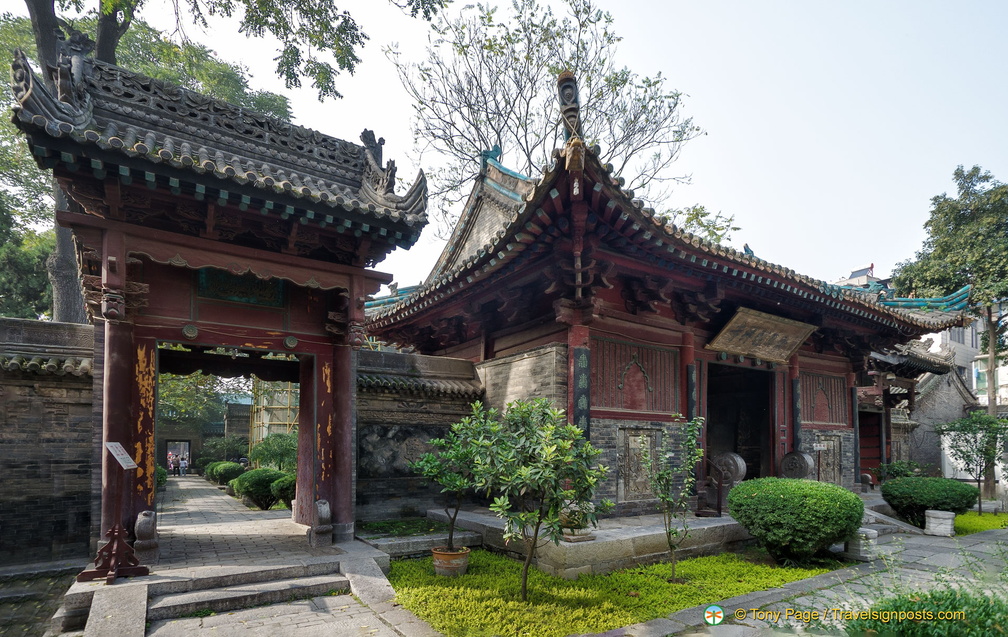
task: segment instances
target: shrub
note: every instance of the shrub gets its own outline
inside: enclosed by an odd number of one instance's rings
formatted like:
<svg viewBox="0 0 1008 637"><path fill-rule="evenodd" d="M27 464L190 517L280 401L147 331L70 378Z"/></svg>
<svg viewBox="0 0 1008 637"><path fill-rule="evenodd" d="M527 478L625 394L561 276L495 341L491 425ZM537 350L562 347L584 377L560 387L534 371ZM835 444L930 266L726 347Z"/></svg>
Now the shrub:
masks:
<svg viewBox="0 0 1008 637"><path fill-rule="evenodd" d="M283 472L273 469L261 468L244 472L229 482L237 496L247 497L258 507L263 510L268 510L278 502L278 498L273 493L271 487L273 483L284 476Z"/></svg>
<svg viewBox="0 0 1008 637"><path fill-rule="evenodd" d="M925 592L912 592L879 600L869 609L876 615L865 618L858 618L848 622L845 628L848 635L897 635L917 637L944 636L980 637L1005 633L1005 619L1008 615L1008 600L1002 597L985 595L969 591L946 588L938 588ZM962 612L961 619L939 619L939 613Z"/></svg>
<svg viewBox="0 0 1008 637"><path fill-rule="evenodd" d="M956 513L963 513L977 503L979 492L977 488L952 479L923 477L904 477L884 482L881 486L881 495L898 515L913 525L924 528L926 522L925 510L938 510Z"/></svg>
<svg viewBox="0 0 1008 637"><path fill-rule="evenodd" d="M155 466L155 480L156 488L159 489L163 488L167 484L168 478L167 468L160 466Z"/></svg>
<svg viewBox="0 0 1008 637"><path fill-rule="evenodd" d="M770 478L743 481L729 492L728 499L731 514L770 554L776 561L800 563L808 561L813 555L835 543L844 541L853 535L861 524L864 508L863 503L858 496L836 485L803 479Z"/></svg>
<svg viewBox="0 0 1008 637"><path fill-rule="evenodd" d="M241 464L230 462L213 463L207 467L208 477L215 482L222 485L227 484L244 473L245 469Z"/></svg>
<svg viewBox="0 0 1008 637"><path fill-rule="evenodd" d="M282 471L290 471L295 469L297 462L298 436L296 432L288 433L273 433L268 435L261 441L253 446L249 455L250 460L258 465L269 467Z"/></svg>
<svg viewBox="0 0 1008 637"><path fill-rule="evenodd" d="M189 472L194 475L205 475L206 468L212 461L212 459L205 455L201 455L192 459L189 468Z"/></svg>
<svg viewBox="0 0 1008 637"><path fill-rule="evenodd" d="M292 502L296 494L296 474L288 473L273 482L270 486L273 496L277 498L277 501L282 502L288 509L292 508Z"/></svg>
<svg viewBox="0 0 1008 637"><path fill-rule="evenodd" d="M954 524L954 529L957 536L967 535L983 531L995 529L1008 528L1008 513L985 513L982 515L975 511L968 511L956 516Z"/></svg>
<svg viewBox="0 0 1008 637"><path fill-rule="evenodd" d="M898 460L891 463L882 463L876 468L870 470L873 475L881 482L902 477L913 476L920 476L926 472L930 465L922 465L914 461L906 461Z"/></svg>
<svg viewBox="0 0 1008 637"><path fill-rule="evenodd" d="M215 470L217 465L221 464L224 461L215 461L211 462L204 467L203 474L206 478L210 480L214 480Z"/></svg>

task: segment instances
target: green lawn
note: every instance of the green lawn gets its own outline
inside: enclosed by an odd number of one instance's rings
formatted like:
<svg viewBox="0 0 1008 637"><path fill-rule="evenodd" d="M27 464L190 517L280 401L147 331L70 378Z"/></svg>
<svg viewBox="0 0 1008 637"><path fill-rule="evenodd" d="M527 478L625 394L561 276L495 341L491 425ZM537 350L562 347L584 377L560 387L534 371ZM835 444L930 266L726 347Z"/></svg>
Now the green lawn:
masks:
<svg viewBox="0 0 1008 637"><path fill-rule="evenodd" d="M355 528L358 535L367 536L386 536L401 537L439 533L447 533L448 525L439 521L423 517L413 517L400 519L373 521L368 522L357 521Z"/></svg>
<svg viewBox="0 0 1008 637"><path fill-rule="evenodd" d="M955 516L954 527L956 536L966 535L987 530L1004 528L1008 527L1008 513L985 513L981 515L973 511L960 514Z"/></svg>
<svg viewBox="0 0 1008 637"><path fill-rule="evenodd" d="M582 576L573 581L547 575L533 568L529 575L529 603L520 602L520 562L484 551L474 550L471 555L468 575L456 578L434 576L431 559L392 561L389 580L397 592L397 601L449 637L470 637L500 635L532 635L546 637L605 631L667 615L678 610L780 585L826 572L841 565L836 562L820 568L787 568L754 563L730 553L679 561L676 576L686 579L686 583L670 583L670 564L660 564L634 568L603 575Z"/></svg>

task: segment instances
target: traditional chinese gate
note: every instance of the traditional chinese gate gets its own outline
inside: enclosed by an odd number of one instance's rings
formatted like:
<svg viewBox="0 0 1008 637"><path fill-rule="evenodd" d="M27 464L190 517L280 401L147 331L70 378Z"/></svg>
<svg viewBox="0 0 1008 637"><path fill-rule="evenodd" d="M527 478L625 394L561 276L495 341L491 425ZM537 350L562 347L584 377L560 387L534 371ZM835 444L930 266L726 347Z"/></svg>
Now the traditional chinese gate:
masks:
<svg viewBox="0 0 1008 637"><path fill-rule="evenodd" d="M115 463L103 450L101 532L118 522L130 528L138 512L154 505L156 379L159 372L254 373L263 377L300 383L299 458L295 521L312 525L315 500L330 500L336 540L353 537L355 351L363 342L363 300L391 277L367 269L396 247L412 246L425 222L426 188L422 174L406 196L394 195L395 166L381 167L381 143L367 130L362 135L363 146L338 140L67 52L52 75L55 91L44 86L20 53L14 63L15 117L40 165L52 170L71 202L56 214L59 224L73 229L89 310L96 327L96 384L104 442L121 442L139 466L119 493ZM114 503L123 499L122 518L114 520Z"/></svg>

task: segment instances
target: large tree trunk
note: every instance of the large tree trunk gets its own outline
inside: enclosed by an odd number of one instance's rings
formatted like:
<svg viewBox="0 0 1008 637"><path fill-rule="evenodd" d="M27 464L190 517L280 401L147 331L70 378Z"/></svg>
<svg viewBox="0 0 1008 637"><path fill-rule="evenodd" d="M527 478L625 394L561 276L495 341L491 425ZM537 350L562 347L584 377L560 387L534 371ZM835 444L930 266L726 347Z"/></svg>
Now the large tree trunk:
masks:
<svg viewBox="0 0 1008 637"><path fill-rule="evenodd" d="M47 258L46 267L53 294L53 320L58 322L87 323L87 318L79 278L78 268L71 230L57 226L55 251ZM55 87L47 69L56 65L59 53L57 34L60 28L55 12L53 0L26 0L26 5L31 19L41 72L40 76L48 89L55 91ZM67 209L66 197L53 179L53 191L56 209Z"/></svg>
<svg viewBox="0 0 1008 637"><path fill-rule="evenodd" d="M997 363L998 323L1000 317L995 321L993 305L988 305L986 309L987 313L986 322L988 341L987 363L986 367L987 385L987 413L992 416L998 416L998 396ZM985 470L983 487L981 497L991 499L996 497L995 471L994 463Z"/></svg>

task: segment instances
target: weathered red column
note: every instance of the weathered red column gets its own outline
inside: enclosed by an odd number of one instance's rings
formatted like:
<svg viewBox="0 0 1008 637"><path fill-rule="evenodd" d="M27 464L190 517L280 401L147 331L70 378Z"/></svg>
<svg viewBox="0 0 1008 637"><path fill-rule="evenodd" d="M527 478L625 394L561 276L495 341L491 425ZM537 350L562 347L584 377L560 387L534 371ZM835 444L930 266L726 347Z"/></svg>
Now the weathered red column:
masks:
<svg viewBox="0 0 1008 637"><path fill-rule="evenodd" d="M801 403L800 372L798 354L793 354L789 361L788 376L790 381L792 402L791 406L792 420L792 451L800 451L801 419Z"/></svg>
<svg viewBox="0 0 1008 637"><path fill-rule="evenodd" d="M315 417L319 402L318 398L319 388L316 378L321 382L321 374L317 374L320 357L302 355L300 359L299 380L299 413L298 432L297 483L296 496L292 506L292 517L295 522L310 526L314 524L314 505L318 483L318 458L320 451L317 445L317 432L319 428L319 420ZM327 392L323 391L322 396L328 396Z"/></svg>
<svg viewBox="0 0 1008 637"><path fill-rule="evenodd" d="M156 490L155 471L156 464L155 431L157 361L157 339L149 337L138 337L135 327L132 335L133 349L132 374L134 378L132 386L131 429L133 441L132 447L127 447L139 467L135 472L135 482L132 494L132 524L141 511L154 509L154 502Z"/></svg>
<svg viewBox="0 0 1008 637"><path fill-rule="evenodd" d="M126 321L125 299L126 269L126 254L124 238L122 232L106 231L103 236L102 291L101 313L104 319L103 408L102 417L103 443L118 442L128 451L133 452L133 437L131 429L131 417L133 374L133 360L132 325ZM127 529L132 529L131 519L135 518L131 501L124 492L132 491L135 480L135 470L121 476L124 471L108 451L102 448L102 494L101 531L102 535L118 521ZM114 520L117 502L122 503L121 519Z"/></svg>
<svg viewBox="0 0 1008 637"><path fill-rule="evenodd" d="M330 443L327 450L331 455L330 471L332 477L319 483L331 489L330 503L332 508L333 537L335 542L352 541L354 533L354 500L355 496L354 445L354 408L356 396L356 352L348 344L333 347L332 380L331 394L333 399Z"/></svg>

